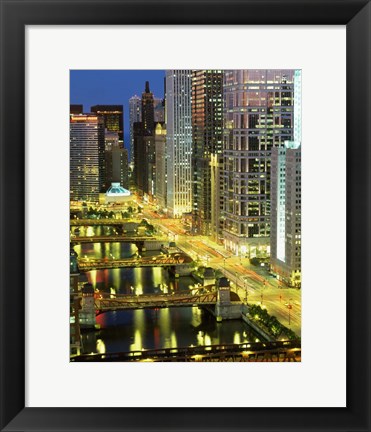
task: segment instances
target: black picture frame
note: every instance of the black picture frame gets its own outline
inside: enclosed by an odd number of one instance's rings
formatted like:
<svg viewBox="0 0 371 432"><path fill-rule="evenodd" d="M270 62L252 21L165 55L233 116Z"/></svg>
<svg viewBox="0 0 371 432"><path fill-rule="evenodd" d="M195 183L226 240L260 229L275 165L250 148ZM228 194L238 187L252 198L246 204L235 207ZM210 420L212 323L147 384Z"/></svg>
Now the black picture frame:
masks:
<svg viewBox="0 0 371 432"><path fill-rule="evenodd" d="M371 4L365 0L204 0L197 1L99 0L51 1L47 0L0 0L1 12L1 143L0 168L1 188L1 259L0 263L1 291L0 305L1 333L1 361L0 426L2 431L229 431L370 431L370 425L370 206L370 144ZM225 24L346 25L347 72L347 231L346 235L347 251L347 335L347 408L341 408L147 408L25 408L25 259L21 251L25 250L25 125L25 25L49 25L188 24ZM336 347L332 347L330 334L328 355L333 355L336 362ZM328 225L332 216L328 214Z"/></svg>

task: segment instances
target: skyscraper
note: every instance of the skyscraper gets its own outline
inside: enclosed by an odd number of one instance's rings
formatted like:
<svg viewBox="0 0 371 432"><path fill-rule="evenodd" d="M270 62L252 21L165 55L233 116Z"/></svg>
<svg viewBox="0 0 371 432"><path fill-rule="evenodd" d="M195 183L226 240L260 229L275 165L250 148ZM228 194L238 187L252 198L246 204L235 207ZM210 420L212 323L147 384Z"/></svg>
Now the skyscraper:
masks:
<svg viewBox="0 0 371 432"><path fill-rule="evenodd" d="M112 132L105 130L105 164L106 170L105 175L106 177L105 186L108 187L113 183L120 183L123 187L127 189L129 188L128 175L128 160L127 149L119 147L118 135L116 132Z"/></svg>
<svg viewBox="0 0 371 432"><path fill-rule="evenodd" d="M293 137L294 116L293 109L294 85L294 70L225 70L224 89L225 118L224 125L224 210L225 224L223 232L225 246L237 254L250 257L269 254L270 250L270 168L272 147L283 147L285 141L291 141Z"/></svg>
<svg viewBox="0 0 371 432"><path fill-rule="evenodd" d="M134 123L142 122L141 121L141 99L139 96L135 95L129 99L129 113L130 135L130 160L133 165L134 162Z"/></svg>
<svg viewBox="0 0 371 432"><path fill-rule="evenodd" d="M272 191L271 195L272 199L271 232L271 270L276 273L278 278L282 280L290 286L301 287L301 147L299 142L293 141L287 141L284 147L277 147L272 150Z"/></svg>
<svg viewBox="0 0 371 432"><path fill-rule="evenodd" d="M134 144L134 180L139 194L153 197L155 186L155 136L154 113L154 100L152 92L150 92L149 83L147 80L145 86L145 90L142 95L141 104L141 122L136 122L133 124Z"/></svg>
<svg viewBox="0 0 371 432"><path fill-rule="evenodd" d="M154 101L153 94L150 90L148 81L146 81L145 86L145 90L142 94L142 98L141 103L142 113L141 118L142 116L143 132L144 136L150 136L154 135Z"/></svg>
<svg viewBox="0 0 371 432"><path fill-rule="evenodd" d="M219 243L222 241L223 237L224 220L223 209L223 200L224 196L223 191L223 187L224 187L222 174L223 170L223 154L216 153L211 155L210 163L211 175L211 222L210 226L211 232L210 234L213 240Z"/></svg>
<svg viewBox="0 0 371 432"><path fill-rule="evenodd" d="M191 70L166 70L166 98L167 156L167 205L170 215L177 217L192 211L192 126L191 103L192 79Z"/></svg>
<svg viewBox="0 0 371 432"><path fill-rule="evenodd" d="M212 205L211 160L212 157L222 153L223 143L223 72L220 70L194 70L192 73L192 128L193 138L192 159L193 181L194 179L193 192L193 232L205 235L210 235L212 231L211 222Z"/></svg>
<svg viewBox="0 0 371 432"><path fill-rule="evenodd" d="M167 205L166 200L166 182L167 178L166 171L166 128L164 123L157 123L155 130L155 191L156 201L161 209L165 209Z"/></svg>
<svg viewBox="0 0 371 432"><path fill-rule="evenodd" d="M301 70L296 70L294 74L294 141L286 141L284 147L272 149L271 174L271 269L281 279L290 286L301 287L301 281Z"/></svg>
<svg viewBox="0 0 371 432"><path fill-rule="evenodd" d="M123 105L96 105L91 107L91 112L101 115L104 119L104 127L109 131L116 132L118 133L119 145L122 148L124 144L123 139L124 130L123 132Z"/></svg>
<svg viewBox="0 0 371 432"><path fill-rule="evenodd" d="M146 154L146 150L143 132L143 126L142 122L135 122L133 125L134 149L134 169L133 173L134 181L136 187L139 194L143 195L148 175L148 169L146 161L147 159Z"/></svg>
<svg viewBox="0 0 371 432"><path fill-rule="evenodd" d="M112 182L117 182L126 189L129 189L128 156L128 152L126 148L122 148L113 148L112 153L113 169L113 173Z"/></svg>
<svg viewBox="0 0 371 432"><path fill-rule="evenodd" d="M79 115L70 115L70 200L73 201L81 200L97 202L99 199L99 192L103 192L105 188L105 160L104 121L102 117L98 115L88 114L81 114Z"/></svg>

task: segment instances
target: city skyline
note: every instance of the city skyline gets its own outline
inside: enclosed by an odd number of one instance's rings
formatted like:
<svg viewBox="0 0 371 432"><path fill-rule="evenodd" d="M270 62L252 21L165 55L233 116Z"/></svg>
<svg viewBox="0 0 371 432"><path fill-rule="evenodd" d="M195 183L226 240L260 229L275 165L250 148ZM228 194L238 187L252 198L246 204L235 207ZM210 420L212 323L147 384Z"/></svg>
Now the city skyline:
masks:
<svg viewBox="0 0 371 432"><path fill-rule="evenodd" d="M133 82L125 82L126 102L95 100L88 114L82 101L71 97L70 116L70 270L70 310L71 360L76 361L105 361L112 356L119 361L130 361L132 355L139 361L172 361L209 361L211 353L217 350L216 361L262 361L268 356L271 361L301 361L301 71L292 69L182 70L173 69L156 76L162 78L163 95L156 94L147 70L138 93L132 91ZM120 81L110 80L110 71L98 74L122 95ZM116 76L127 78L136 71L120 74ZM130 122L123 122L123 111ZM129 165L127 148L132 152ZM121 143L123 129L125 149ZM272 353L281 344L279 353Z"/></svg>
<svg viewBox="0 0 371 432"><path fill-rule="evenodd" d="M164 86L165 70L70 70L70 104L83 104L84 113L89 113L92 106L97 105L123 105L124 109L124 139L125 147L130 153L130 132L129 109L129 99L136 95L140 98L145 88L145 82L149 81L151 89L156 97L162 98L164 94Z"/></svg>

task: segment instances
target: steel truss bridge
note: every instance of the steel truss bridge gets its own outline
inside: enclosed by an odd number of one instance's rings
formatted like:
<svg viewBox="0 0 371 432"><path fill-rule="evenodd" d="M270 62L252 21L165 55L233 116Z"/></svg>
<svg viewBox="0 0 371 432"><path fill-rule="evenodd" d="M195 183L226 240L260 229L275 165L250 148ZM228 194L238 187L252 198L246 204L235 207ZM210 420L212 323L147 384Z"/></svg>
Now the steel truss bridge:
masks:
<svg viewBox="0 0 371 432"><path fill-rule="evenodd" d="M109 225L120 225L120 226L126 223L140 223L141 219L136 220L132 219L112 219L107 218L103 219L71 219L70 222L70 226L88 226Z"/></svg>
<svg viewBox="0 0 371 432"><path fill-rule="evenodd" d="M96 294L95 303L96 315L98 315L109 311L138 309L151 308L159 308L189 306L211 305L215 305L217 301L217 291L215 290L211 291L200 288L202 289L194 290L194 294L174 294L134 295L118 295L114 298L103 298L98 294Z"/></svg>
<svg viewBox="0 0 371 432"><path fill-rule="evenodd" d="M257 342L252 343L232 344L215 345L188 347L180 347L124 352L81 355L70 359L74 362L116 362L120 361L125 362L176 362L301 362L301 340L293 340L291 341Z"/></svg>
<svg viewBox="0 0 371 432"><path fill-rule="evenodd" d="M150 236L132 236L118 235L112 236L106 235L108 236L79 236L71 237L70 242L78 244L87 243L113 242L137 243L152 242L162 242L165 244L169 239Z"/></svg>
<svg viewBox="0 0 371 432"><path fill-rule="evenodd" d="M182 265L188 264L192 262L191 258L182 254L175 254L168 256L145 257L137 258L113 259L114 260L102 259L86 259L82 258L78 259L78 266L81 271L87 271L99 269L104 269L128 267L164 267Z"/></svg>

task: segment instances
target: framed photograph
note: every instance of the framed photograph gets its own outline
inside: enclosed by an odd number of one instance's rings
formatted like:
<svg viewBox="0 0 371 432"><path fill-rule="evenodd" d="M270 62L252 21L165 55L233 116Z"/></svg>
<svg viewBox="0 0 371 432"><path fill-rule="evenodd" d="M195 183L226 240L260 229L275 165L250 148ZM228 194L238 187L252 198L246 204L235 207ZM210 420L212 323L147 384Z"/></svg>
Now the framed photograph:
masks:
<svg viewBox="0 0 371 432"><path fill-rule="evenodd" d="M178 431L293 430L370 431L369 147L370 143L370 4L366 1L204 1L193 3L182 1L21 1L1 0L1 311L1 431L72 430ZM138 118L128 112L137 106Z"/></svg>

